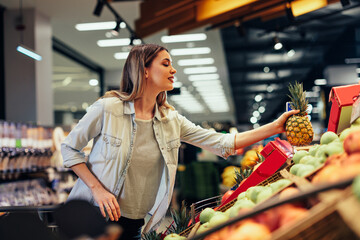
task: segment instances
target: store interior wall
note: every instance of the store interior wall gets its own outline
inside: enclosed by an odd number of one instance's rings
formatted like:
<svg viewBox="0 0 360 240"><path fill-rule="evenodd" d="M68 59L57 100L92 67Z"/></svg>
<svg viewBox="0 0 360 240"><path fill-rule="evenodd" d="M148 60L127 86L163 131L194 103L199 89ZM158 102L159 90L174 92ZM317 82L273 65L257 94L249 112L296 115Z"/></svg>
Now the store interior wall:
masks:
<svg viewBox="0 0 360 240"><path fill-rule="evenodd" d="M19 15L18 10L9 10L5 12L4 17L5 24L4 28L5 70L5 99L6 119L10 121L21 122L31 122L43 125L53 126L53 109L52 104L53 100L51 80L52 70L51 26L49 19L41 15L33 9L27 9L23 11L24 24L26 23L25 28L22 33L16 29L16 20ZM16 51L16 46L21 43L39 53L42 57L42 61L36 61Z"/></svg>

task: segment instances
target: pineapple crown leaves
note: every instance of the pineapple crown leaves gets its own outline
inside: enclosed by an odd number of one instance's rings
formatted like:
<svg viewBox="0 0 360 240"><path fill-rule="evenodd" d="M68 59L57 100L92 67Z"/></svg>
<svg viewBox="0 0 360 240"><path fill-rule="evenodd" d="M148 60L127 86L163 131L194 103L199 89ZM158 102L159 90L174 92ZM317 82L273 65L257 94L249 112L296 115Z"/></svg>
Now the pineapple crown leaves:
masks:
<svg viewBox="0 0 360 240"><path fill-rule="evenodd" d="M144 233L141 238L143 240L161 240L162 238L162 233L158 233L154 230L147 233Z"/></svg>
<svg viewBox="0 0 360 240"><path fill-rule="evenodd" d="M236 184L230 189L234 190L239 187L240 183L245 179L250 176L253 171L253 169L251 168L247 168L245 169L240 169L240 171L239 172L236 168L235 171L235 178Z"/></svg>
<svg viewBox="0 0 360 240"><path fill-rule="evenodd" d="M173 224L169 227L168 232L171 233L176 233L178 234L187 229L189 221L191 220L191 216L190 212L187 208L185 202L186 201L182 201L182 205L180 209L180 211L174 210L176 209L171 208L170 212L173 220Z"/></svg>
<svg viewBox="0 0 360 240"><path fill-rule="evenodd" d="M300 110L300 113L297 115L307 115L307 112L306 112L308 104L308 100L306 98L306 91L303 91L303 84L296 81L295 82L293 86L290 82L288 88L290 93L291 94L287 96L289 97L291 101L290 105L293 110Z"/></svg>

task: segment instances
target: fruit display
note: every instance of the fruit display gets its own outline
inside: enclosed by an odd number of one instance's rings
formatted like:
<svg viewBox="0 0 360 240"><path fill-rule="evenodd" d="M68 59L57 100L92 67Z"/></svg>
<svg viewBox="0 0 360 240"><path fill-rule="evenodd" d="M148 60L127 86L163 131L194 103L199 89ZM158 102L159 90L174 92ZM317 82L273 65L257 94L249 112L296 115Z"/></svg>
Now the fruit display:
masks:
<svg viewBox="0 0 360 240"><path fill-rule="evenodd" d="M306 99L306 93L303 89L302 83L295 82L295 85L289 84L289 89L291 102L290 105L293 110L300 110L299 114L291 115L286 122L286 134L287 138L291 145L296 146L302 146L310 144L312 142L314 133L311 123L307 115L307 110L308 102Z"/></svg>
<svg viewBox="0 0 360 240"><path fill-rule="evenodd" d="M318 169L322 167L327 159L332 156L336 154L342 154L344 151L343 143L338 136L334 133L329 131L324 133L321 137L320 141L320 145L317 144L310 147L308 152L303 150L300 150L295 153L293 157L293 161L295 164L290 168L290 173L297 176L302 177L306 176Z"/></svg>
<svg viewBox="0 0 360 240"><path fill-rule="evenodd" d="M341 189L337 201L331 200L323 201L327 195L314 195L303 200L280 205L254 215L250 214L266 205L271 197L271 203L288 199L295 194L306 196L301 190L315 188L320 184L330 184L356 177L351 187L352 196L358 198L358 207L360 212L360 125L358 120L350 127L344 130L339 136L332 132L326 132L321 136L319 144L308 147L308 151L302 150L296 151L292 159L294 164L282 170L285 174L278 172L269 178L273 179L249 188L238 195L236 199L217 209L205 208L200 214L200 226L195 235L201 234L218 229L221 224L221 229L206 235L203 239L207 240L228 239L269 239L273 237L277 239L289 239L280 237L285 233L289 234L290 230L298 232L304 231L308 234L314 234L314 230L306 230L311 228L313 224L305 224L312 220L321 231L327 231L325 236L341 236L342 232L335 227L328 230L327 223L321 224L322 219L333 222L337 225L337 220L332 218L339 218L339 213L329 214L337 211L337 202L341 203L341 196L348 201L348 193L341 194L347 189ZM245 179L244 172L240 167L234 170L234 189L229 190L228 196ZM240 216L242 220L232 224L225 224ZM291 175L296 175L298 179L303 177L304 181L298 181ZM343 220L341 228L348 228ZM299 185L306 183L310 184L303 188ZM276 176L282 176L281 180L272 177ZM316 217L316 214L323 214L323 217ZM301 226L301 230L295 228ZM351 230L345 229L354 234Z"/></svg>

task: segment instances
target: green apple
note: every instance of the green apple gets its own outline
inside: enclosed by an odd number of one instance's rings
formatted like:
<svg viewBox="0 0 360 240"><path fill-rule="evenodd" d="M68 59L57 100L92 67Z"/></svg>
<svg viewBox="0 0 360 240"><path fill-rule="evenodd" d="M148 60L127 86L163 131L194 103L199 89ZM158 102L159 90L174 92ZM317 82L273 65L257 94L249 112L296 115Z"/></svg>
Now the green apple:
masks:
<svg viewBox="0 0 360 240"><path fill-rule="evenodd" d="M199 218L201 223L205 223L209 221L213 216L215 214L215 210L211 208L206 208L200 213L200 217Z"/></svg>
<svg viewBox="0 0 360 240"><path fill-rule="evenodd" d="M163 239L166 240L183 240L187 238L182 236L181 236L175 233L173 233L166 235L167 236Z"/></svg>
<svg viewBox="0 0 360 240"><path fill-rule="evenodd" d="M300 160L300 162L298 163L303 164L307 164L308 162L314 160L312 159L316 159L317 158L311 155L309 155L304 157Z"/></svg>
<svg viewBox="0 0 360 240"><path fill-rule="evenodd" d="M197 231L196 234L200 234L209 230L210 229L209 224L209 222L207 222L201 225L200 226Z"/></svg>
<svg viewBox="0 0 360 240"><path fill-rule="evenodd" d="M229 212L229 217L232 218L232 217L236 217L241 209L249 209L254 207L255 205L255 203L250 200L246 199L240 199L242 200L238 200L231 209L230 214Z"/></svg>
<svg viewBox="0 0 360 240"><path fill-rule="evenodd" d="M315 168L315 167L311 165L303 164L297 171L297 176L302 177L306 176L307 175L312 172Z"/></svg>
<svg viewBox="0 0 360 240"><path fill-rule="evenodd" d="M322 162L323 158L319 158L315 157L311 159L304 164L315 166L313 167L316 168L320 166L325 160L323 161Z"/></svg>
<svg viewBox="0 0 360 240"><path fill-rule="evenodd" d="M268 185L272 188L272 192L275 193L291 184L292 182L290 180L286 179L279 179L281 180L277 180L277 181L270 184Z"/></svg>
<svg viewBox="0 0 360 240"><path fill-rule="evenodd" d="M344 152L344 150L342 142L333 142L329 144L325 149L326 154L327 156L331 156L335 154L340 154Z"/></svg>
<svg viewBox="0 0 360 240"><path fill-rule="evenodd" d="M321 145L328 144L333 141L337 139L338 139L338 135L336 133L329 131L327 132L326 132L322 135L320 139L320 143Z"/></svg>
<svg viewBox="0 0 360 240"><path fill-rule="evenodd" d="M242 208L251 208L255 206L255 203L252 201L246 198L242 198L244 199L237 200L234 205L235 206L240 206Z"/></svg>
<svg viewBox="0 0 360 240"><path fill-rule="evenodd" d="M258 194L263 190L264 186L255 186L248 188L246 191L246 197L255 203L256 203L257 197Z"/></svg>
<svg viewBox="0 0 360 240"><path fill-rule="evenodd" d="M240 193L237 198L237 200L241 200L240 199L246 198L246 192L245 191L241 193Z"/></svg>
<svg viewBox="0 0 360 240"><path fill-rule="evenodd" d="M343 130L340 135L339 139L342 141L345 141L343 140L347 137L346 136L350 134L351 130L350 128L347 128Z"/></svg>
<svg viewBox="0 0 360 240"><path fill-rule="evenodd" d="M216 214L210 219L209 223L209 227L211 228L221 224L227 221L228 221L229 217L227 214L221 212L221 214Z"/></svg>
<svg viewBox="0 0 360 240"><path fill-rule="evenodd" d="M271 187L267 186L268 187L264 187L264 188L257 196L256 203L259 203L269 198L273 195L273 192Z"/></svg>
<svg viewBox="0 0 360 240"><path fill-rule="evenodd" d="M311 156L315 156L317 151L320 146L319 144L317 144L313 145L311 148L310 146L309 153Z"/></svg>
<svg viewBox="0 0 360 240"><path fill-rule="evenodd" d="M298 170L304 166L306 164L299 164L301 163L293 165L290 169L290 173L294 175L297 175Z"/></svg>
<svg viewBox="0 0 360 240"><path fill-rule="evenodd" d="M315 155L315 157L320 158L324 158L326 159L327 157L326 152L327 144L323 144L325 145L321 145L318 149Z"/></svg>
<svg viewBox="0 0 360 240"><path fill-rule="evenodd" d="M294 154L293 159L294 163L299 163L299 162L301 159L302 158L305 156L309 155L309 153L308 152L303 150L300 150L298 151Z"/></svg>

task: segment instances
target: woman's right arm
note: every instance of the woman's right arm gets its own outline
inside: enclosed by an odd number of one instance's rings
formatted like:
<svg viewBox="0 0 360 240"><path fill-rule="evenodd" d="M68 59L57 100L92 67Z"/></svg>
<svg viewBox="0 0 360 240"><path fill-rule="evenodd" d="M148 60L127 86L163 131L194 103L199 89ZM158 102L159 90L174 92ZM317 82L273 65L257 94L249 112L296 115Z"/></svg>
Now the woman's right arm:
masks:
<svg viewBox="0 0 360 240"><path fill-rule="evenodd" d="M101 133L104 107L104 100L103 99L97 101L90 107L88 111L75 127L72 130L61 145L61 150L64 162L64 166L72 169L77 175L91 190L95 200L98 204L101 212L104 217L106 217L104 209L105 208L111 220L117 220L120 216L120 209L114 195L107 191L93 173L89 169L86 164L85 154L81 151L88 143L92 139L99 135Z"/></svg>
<svg viewBox="0 0 360 240"><path fill-rule="evenodd" d="M95 176L91 172L85 163L81 163L72 166L71 168L76 174L91 190L95 200L98 204L101 212L104 217L106 217L106 214L104 210L105 208L107 212L111 221L118 221L121 215L120 208L115 196L106 190Z"/></svg>

